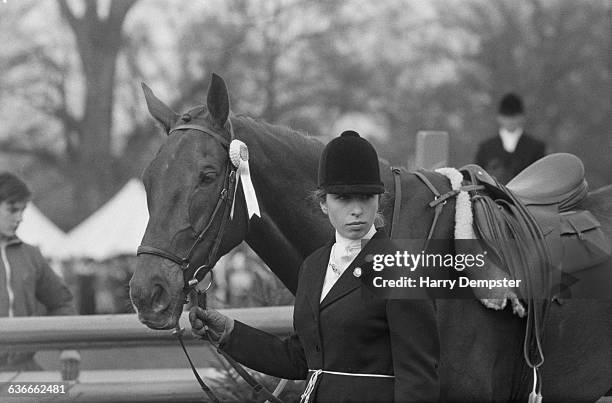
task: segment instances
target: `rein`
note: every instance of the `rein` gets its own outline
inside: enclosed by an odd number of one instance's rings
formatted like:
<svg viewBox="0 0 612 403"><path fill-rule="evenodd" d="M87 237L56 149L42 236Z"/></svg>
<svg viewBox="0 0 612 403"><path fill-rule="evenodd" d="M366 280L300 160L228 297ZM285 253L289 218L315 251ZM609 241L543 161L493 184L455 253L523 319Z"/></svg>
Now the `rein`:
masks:
<svg viewBox="0 0 612 403"><path fill-rule="evenodd" d="M147 254L169 260L180 266L183 272L185 303L190 301L206 310L206 303L205 292L198 291L196 287L205 277L209 273L211 273L211 282L207 288L212 284L212 270L218 259L217 254L228 223L233 205L236 188L236 174L237 168L231 161L229 157L230 143L236 138L230 120L228 120L230 136L229 141L220 133L208 127L199 124L189 123L192 118L190 114L183 114L182 119L183 123L176 126L169 131L168 135L186 130L195 130L212 137L219 141L228 152L228 160L223 188L220 192L214 209L207 224L200 231L184 257L180 257L177 253L159 247L141 244L137 251L137 256ZM223 356L242 378L252 387L256 394L264 395L270 402L283 403L275 394L280 393L283 389L278 387L274 394L270 392L247 372L244 368L216 345L218 354ZM205 264L195 267L191 263L196 248L210 231L219 216L221 221L214 237L214 242ZM177 338L185 354L196 379L202 389L214 403L221 401L199 375L189 355L182 338L185 329L177 325L173 333ZM208 333L206 339L214 345Z"/></svg>

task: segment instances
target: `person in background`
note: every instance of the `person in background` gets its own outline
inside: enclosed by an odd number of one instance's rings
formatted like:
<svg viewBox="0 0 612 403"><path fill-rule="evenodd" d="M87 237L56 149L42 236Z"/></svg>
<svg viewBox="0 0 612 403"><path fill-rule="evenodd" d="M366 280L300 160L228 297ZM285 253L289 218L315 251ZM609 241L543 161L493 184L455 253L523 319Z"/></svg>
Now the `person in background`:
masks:
<svg viewBox="0 0 612 403"><path fill-rule="evenodd" d="M324 150L319 165L319 185L316 196L320 207L335 230L335 238L307 257L301 266L294 308L294 334L284 339L264 332L212 310L193 307L189 313L193 333L199 336L207 336L229 355L246 366L269 375L291 379L309 379L300 402L436 402L440 397L438 366L440 351L438 330L433 302L426 294L415 291L414 299L375 298L358 277L372 265L369 256L385 248L396 250L383 227L375 228L380 196L385 190L380 177L378 157L374 147L354 131L346 131L329 143Z"/></svg>
<svg viewBox="0 0 612 403"><path fill-rule="evenodd" d="M525 115L523 104L521 99L517 94L509 93L502 97L499 105L497 119L499 130L497 135L486 140L479 145L475 163L483 168L501 183L506 184L521 171L532 163L545 156L546 150L545 143L527 134L524 129Z"/></svg>
<svg viewBox="0 0 612 403"><path fill-rule="evenodd" d="M22 219L24 210L31 197L31 192L23 181L12 173L4 172L0 174L0 317L14 317L46 315L73 315L77 314L71 293L65 283L50 267L37 247L25 243L16 236L16 231ZM12 352L0 351L0 371L38 371L43 370L34 359L35 352ZM74 350L64 350L59 354L62 365L62 380L74 380L78 377L80 366L80 354ZM41 305L47 311L41 310Z"/></svg>

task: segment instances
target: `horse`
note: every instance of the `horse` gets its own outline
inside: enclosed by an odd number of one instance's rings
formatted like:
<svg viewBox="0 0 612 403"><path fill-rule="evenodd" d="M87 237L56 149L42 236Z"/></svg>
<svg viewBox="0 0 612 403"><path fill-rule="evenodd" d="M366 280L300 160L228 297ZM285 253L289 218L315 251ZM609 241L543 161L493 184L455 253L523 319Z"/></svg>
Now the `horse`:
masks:
<svg viewBox="0 0 612 403"><path fill-rule="evenodd" d="M154 252L139 254L136 269L130 281L130 295L141 322L152 329L172 329L178 322L184 305L186 284L197 277L193 268L211 270L216 260L244 240L264 261L292 293L296 291L298 270L303 259L333 237L333 228L309 196L316 187L317 164L323 145L320 141L288 128L276 126L250 117L231 113L227 88L223 78L213 74L205 104L180 115L171 110L143 84L148 110L169 136L143 174L150 217L142 242ZM495 311L485 308L477 299L438 299L436 305L441 347L439 367L443 401L511 401L527 399L533 379L531 369L525 364L522 353L525 320L513 315L510 309ZM542 392L545 399L552 401L595 401L612 387L612 300L563 299L551 304L545 324L543 345L546 361L542 368ZM402 175L402 196L397 237L405 239L426 239L433 216L431 191L414 175ZM229 219L229 210L217 208L222 203L230 204L226 192L231 169L227 146L233 137L247 144L250 173L261 211L260 217L249 218L242 186L235 187L233 218ZM612 185L590 193L584 204L600 221L608 237L612 239ZM454 200L449 200L439 218L433 238L453 241ZM394 196L394 178L388 163L380 160L380 172L390 197ZM429 178L440 191L450 190L448 179L433 172ZM391 218L392 209L389 204L381 211L388 222Z"/></svg>

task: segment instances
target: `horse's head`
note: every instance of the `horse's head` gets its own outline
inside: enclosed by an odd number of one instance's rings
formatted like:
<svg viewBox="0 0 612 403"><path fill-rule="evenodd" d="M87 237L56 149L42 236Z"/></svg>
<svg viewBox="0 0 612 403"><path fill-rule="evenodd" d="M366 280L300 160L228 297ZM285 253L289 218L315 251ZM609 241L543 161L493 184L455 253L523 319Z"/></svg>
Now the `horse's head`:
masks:
<svg viewBox="0 0 612 403"><path fill-rule="evenodd" d="M180 116L159 100L147 86L143 84L146 101L150 114L162 125L168 136L155 158L146 169L143 178L147 194L147 200L150 218L139 250L136 270L130 282L130 297L139 314L140 321L153 329L167 329L175 326L181 314L186 292L210 271L219 257L226 253L244 239L247 228L246 212L236 207L232 220L229 218L234 192L235 169L229 159L228 148L233 136L229 115L230 111L227 88L222 78L213 74L208 93L206 106L197 107Z"/></svg>

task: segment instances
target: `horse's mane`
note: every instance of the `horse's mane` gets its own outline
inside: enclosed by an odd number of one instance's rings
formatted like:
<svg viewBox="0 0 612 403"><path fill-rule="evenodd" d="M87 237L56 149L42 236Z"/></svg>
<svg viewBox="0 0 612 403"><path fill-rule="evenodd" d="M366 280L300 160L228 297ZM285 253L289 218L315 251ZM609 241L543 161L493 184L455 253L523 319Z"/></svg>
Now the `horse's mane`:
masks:
<svg viewBox="0 0 612 403"><path fill-rule="evenodd" d="M313 150L317 152L317 157L323 145L320 141L306 132L289 128L285 126L271 124L265 121L241 114L233 115L233 123L237 123L241 128L252 134L263 136L273 136L276 140L281 142L302 153L306 150Z"/></svg>

